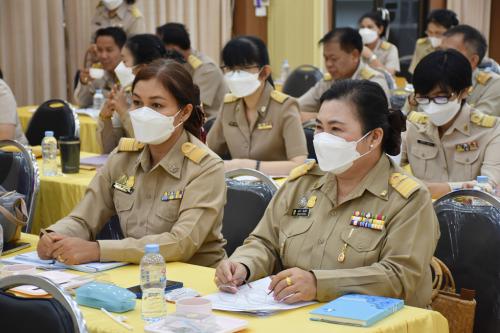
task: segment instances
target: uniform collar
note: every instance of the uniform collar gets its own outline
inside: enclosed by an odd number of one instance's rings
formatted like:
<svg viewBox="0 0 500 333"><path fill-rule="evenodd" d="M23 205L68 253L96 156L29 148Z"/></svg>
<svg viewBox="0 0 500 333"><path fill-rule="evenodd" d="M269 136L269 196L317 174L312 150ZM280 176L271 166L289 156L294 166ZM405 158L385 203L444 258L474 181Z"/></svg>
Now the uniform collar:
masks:
<svg viewBox="0 0 500 333"><path fill-rule="evenodd" d="M255 127L260 119L264 119L267 114L269 106L268 105L270 101L270 95L273 89L272 85L266 81L264 88L259 99L257 103L257 109L258 115L257 120L254 125ZM245 113L244 99L240 98L237 103L235 109L235 118L238 125L241 131L249 138L252 130L253 130L247 120Z"/></svg>
<svg viewBox="0 0 500 333"><path fill-rule="evenodd" d="M126 4L124 0L123 3L118 7L116 11L116 15L122 20L124 19L126 14L128 10L127 4Z"/></svg>
<svg viewBox="0 0 500 333"><path fill-rule="evenodd" d="M361 71L364 67L365 66L362 61L361 59L360 59L357 67L356 70L351 77L351 79L356 79Z"/></svg>
<svg viewBox="0 0 500 333"><path fill-rule="evenodd" d="M259 119L264 119L267 114L269 108L270 98L271 93L274 89L270 83L266 80L264 84L265 84L264 88L257 104L257 108L258 116Z"/></svg>
<svg viewBox="0 0 500 333"><path fill-rule="evenodd" d="M449 135L450 134L455 130L456 130L468 136L470 135L470 111L471 113L470 107L466 102L463 107L461 107L456 119L450 127L445 133L445 135Z"/></svg>
<svg viewBox="0 0 500 333"><path fill-rule="evenodd" d="M479 73L480 75L480 72L479 68L476 68L472 73L472 86L474 89L477 83L477 77Z"/></svg>

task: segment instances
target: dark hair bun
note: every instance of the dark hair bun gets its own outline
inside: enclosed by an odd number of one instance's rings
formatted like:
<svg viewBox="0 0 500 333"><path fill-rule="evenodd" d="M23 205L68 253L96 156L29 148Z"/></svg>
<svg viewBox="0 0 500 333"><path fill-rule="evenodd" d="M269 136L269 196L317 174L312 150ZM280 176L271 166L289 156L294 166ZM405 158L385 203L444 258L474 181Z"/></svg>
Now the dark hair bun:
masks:
<svg viewBox="0 0 500 333"><path fill-rule="evenodd" d="M390 110L388 117L389 126L385 134L387 138L384 142L383 150L388 154L392 156L395 156L399 154L401 150L401 133L406 131L406 116L399 110Z"/></svg>

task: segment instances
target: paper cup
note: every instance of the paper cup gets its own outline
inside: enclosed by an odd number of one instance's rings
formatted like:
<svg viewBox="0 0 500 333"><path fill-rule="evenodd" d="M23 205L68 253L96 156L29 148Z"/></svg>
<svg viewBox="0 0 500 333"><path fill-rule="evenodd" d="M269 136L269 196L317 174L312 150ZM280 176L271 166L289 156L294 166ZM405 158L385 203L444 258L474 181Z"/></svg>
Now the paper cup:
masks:
<svg viewBox="0 0 500 333"><path fill-rule="evenodd" d="M36 266L27 264L15 264L11 265L7 265L3 266L0 270L0 275L1 277L5 277L13 275L19 275L24 274L29 275L33 275L37 273L36 268Z"/></svg>
<svg viewBox="0 0 500 333"><path fill-rule="evenodd" d="M104 75L105 74L104 69L100 68L90 68L89 71L89 75L94 79L101 79Z"/></svg>
<svg viewBox="0 0 500 333"><path fill-rule="evenodd" d="M190 313L207 314L211 314L212 310L212 305L210 301L206 299L196 297L194 298L188 298L182 299L176 302L176 312L181 313Z"/></svg>

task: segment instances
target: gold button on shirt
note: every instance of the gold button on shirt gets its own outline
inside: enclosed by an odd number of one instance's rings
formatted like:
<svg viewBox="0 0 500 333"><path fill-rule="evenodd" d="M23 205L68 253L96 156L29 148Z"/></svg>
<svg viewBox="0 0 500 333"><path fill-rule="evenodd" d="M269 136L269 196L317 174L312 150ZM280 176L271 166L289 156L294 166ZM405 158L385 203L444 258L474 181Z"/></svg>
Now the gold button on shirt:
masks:
<svg viewBox="0 0 500 333"><path fill-rule="evenodd" d="M392 163L386 155L382 155L377 164L351 193L344 203L338 206L336 177L332 174L323 172L315 167L304 175L289 181L277 192L256 229L234 253L230 259L244 264L250 269L251 281L277 272L276 267L280 270L296 267L313 272L317 280L317 300L328 301L346 293L358 293L403 298L408 305L424 307L430 303L432 287L431 283L430 262L439 237L439 227L429 193L423 184L403 174L400 168ZM383 222L383 230L378 230L350 224L355 211L365 214L370 214Z"/></svg>
<svg viewBox="0 0 500 333"><path fill-rule="evenodd" d="M150 243L159 243L162 256L168 261L181 261L199 265L215 267L219 261L225 257L224 245L225 241L221 233L222 217L226 196L223 161L192 135L185 131L169 152L155 167L151 165L148 145L142 151L132 152L113 152L105 165L97 174L89 186L83 199L69 215L49 228L53 231L72 236L92 240L110 217L117 214L125 237L123 240L99 240L101 261L124 261L138 263L142 257L144 246ZM188 143L194 144L194 149L184 151Z"/></svg>
<svg viewBox="0 0 500 333"><path fill-rule="evenodd" d="M226 102L221 112L217 117L207 136L207 146L222 157L229 152L233 159L249 159L265 161L278 161L289 160L298 156L308 155L305 135L301 123L297 103L295 99L286 95L274 92L272 87L267 81L257 106L258 115L255 123L249 125L245 113L244 100L236 97ZM271 98L274 93L277 98Z"/></svg>
<svg viewBox="0 0 500 333"><path fill-rule="evenodd" d="M401 165L410 164L414 176L426 182L463 182L475 180L478 175L488 176L491 184L500 184L500 125L496 117L490 116L473 109L466 103L459 112L457 118L440 139L437 127L422 113L414 111L408 116L407 131L403 139Z"/></svg>

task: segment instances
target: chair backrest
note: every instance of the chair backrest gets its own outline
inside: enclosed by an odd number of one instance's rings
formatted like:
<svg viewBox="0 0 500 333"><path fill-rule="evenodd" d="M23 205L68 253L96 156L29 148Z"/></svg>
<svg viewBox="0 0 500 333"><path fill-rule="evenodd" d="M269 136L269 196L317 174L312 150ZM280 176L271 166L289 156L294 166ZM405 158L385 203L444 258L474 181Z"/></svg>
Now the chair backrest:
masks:
<svg viewBox="0 0 500 333"><path fill-rule="evenodd" d="M283 92L291 96L298 98L304 94L319 81L322 79L323 75L319 69L311 65L302 65L293 70L290 74L284 83L283 88Z"/></svg>
<svg viewBox="0 0 500 333"><path fill-rule="evenodd" d="M79 122L76 114L69 104L62 100L58 99L52 99L41 104L34 113L28 125L26 132L26 136L31 146L40 145L45 133L45 131L50 130L54 132L54 136L58 139L62 136L79 136Z"/></svg>
<svg viewBox="0 0 500 333"><path fill-rule="evenodd" d="M500 298L500 238L500 203L497 198L483 192L472 190L460 190L449 193L435 202L434 206L440 225L441 235L436 249L435 256L442 260L449 268L455 280L457 289L465 288L475 290L477 303L474 327L474 332L489 333L498 332L500 325L500 309L497 305Z"/></svg>
<svg viewBox="0 0 500 333"><path fill-rule="evenodd" d="M97 240L119 240L124 238L123 231L122 231L119 219L117 215L113 215L110 219L103 227L99 232L96 237Z"/></svg>
<svg viewBox="0 0 500 333"><path fill-rule="evenodd" d="M32 152L23 145L16 141L10 140L0 140L0 185L9 191L15 190L20 193L25 195L25 199L28 210L28 222L24 232L30 232L34 215L36 200L39 188L39 171L36 159ZM9 151L1 150L8 148Z"/></svg>
<svg viewBox="0 0 500 333"><path fill-rule="evenodd" d="M262 217L269 203L277 189L276 184L268 177L255 170L241 169L226 173L227 197L227 201L224 212L222 232L227 242L225 249L228 255L231 255L238 246L242 245L244 241L257 225ZM231 179L234 177L243 175L257 177L258 181L250 181Z"/></svg>
<svg viewBox="0 0 500 333"><path fill-rule="evenodd" d="M2 294L0 298L0 319L2 331L15 332L21 333L38 331L43 332L71 332L80 333L87 332L85 321L82 314L75 301L64 291L57 285L45 277L29 275L18 275L16 276L10 276L0 279L0 290L5 290L22 285L33 285L42 289L51 295L54 299L34 299L17 297L6 294Z"/></svg>
<svg viewBox="0 0 500 333"><path fill-rule="evenodd" d="M316 156L314 147L313 143L315 130L312 128L305 126L304 127L304 132L306 139L307 146L308 152L308 159L315 159L316 161Z"/></svg>

